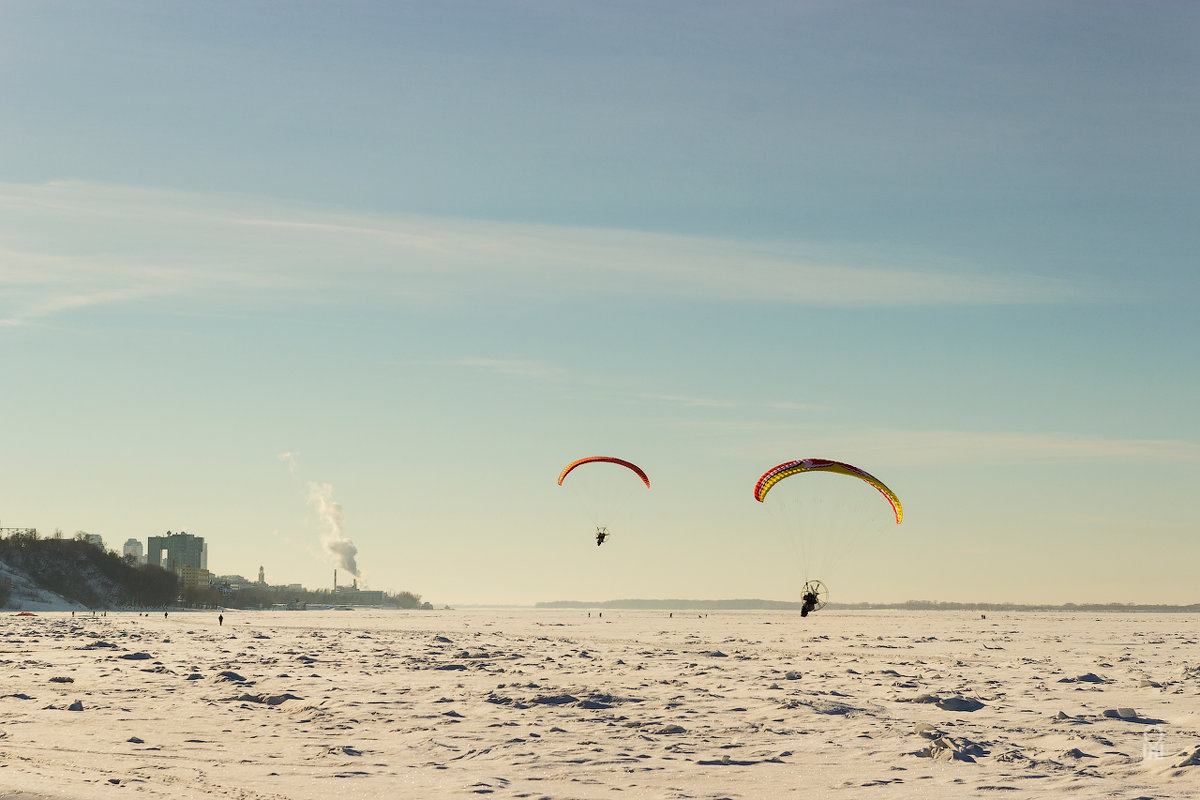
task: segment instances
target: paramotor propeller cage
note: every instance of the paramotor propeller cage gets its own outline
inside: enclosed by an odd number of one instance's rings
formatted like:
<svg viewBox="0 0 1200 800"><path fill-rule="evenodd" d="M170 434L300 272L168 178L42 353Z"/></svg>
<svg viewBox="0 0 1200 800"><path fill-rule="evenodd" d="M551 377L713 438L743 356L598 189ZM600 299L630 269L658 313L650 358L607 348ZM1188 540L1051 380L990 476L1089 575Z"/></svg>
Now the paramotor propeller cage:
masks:
<svg viewBox="0 0 1200 800"><path fill-rule="evenodd" d="M801 595L802 597L807 597L810 593L816 595L816 602L811 610L815 611L823 609L826 605L828 601L828 591L826 586L819 580L809 580L804 584Z"/></svg>

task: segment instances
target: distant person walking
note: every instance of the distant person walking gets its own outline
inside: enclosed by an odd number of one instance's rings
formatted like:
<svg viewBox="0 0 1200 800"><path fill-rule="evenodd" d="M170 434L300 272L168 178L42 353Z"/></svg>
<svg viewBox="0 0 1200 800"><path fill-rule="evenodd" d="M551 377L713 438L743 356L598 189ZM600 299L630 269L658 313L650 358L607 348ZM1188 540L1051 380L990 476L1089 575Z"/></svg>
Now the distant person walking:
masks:
<svg viewBox="0 0 1200 800"><path fill-rule="evenodd" d="M218 618L219 624L219 626L223 626L223 614L219 614Z"/></svg>

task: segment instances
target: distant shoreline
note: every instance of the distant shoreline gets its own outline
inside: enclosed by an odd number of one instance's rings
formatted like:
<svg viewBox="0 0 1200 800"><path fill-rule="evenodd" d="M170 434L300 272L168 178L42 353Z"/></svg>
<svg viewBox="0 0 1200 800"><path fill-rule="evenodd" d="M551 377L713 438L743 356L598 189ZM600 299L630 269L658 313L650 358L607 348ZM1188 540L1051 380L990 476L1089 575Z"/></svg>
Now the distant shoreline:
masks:
<svg viewBox="0 0 1200 800"><path fill-rule="evenodd" d="M1200 613L1200 603L1187 605L1109 603L1105 604L1092 603L1040 604L939 602L932 601L908 601L901 603L830 603L826 608L830 610L852 611L859 610L950 611L1005 612L1010 611L1063 612L1176 613ZM619 599L594 602L561 600L535 603L533 608L546 609L607 609L652 610L800 610L802 606L800 602L753 599L704 600L664 599Z"/></svg>

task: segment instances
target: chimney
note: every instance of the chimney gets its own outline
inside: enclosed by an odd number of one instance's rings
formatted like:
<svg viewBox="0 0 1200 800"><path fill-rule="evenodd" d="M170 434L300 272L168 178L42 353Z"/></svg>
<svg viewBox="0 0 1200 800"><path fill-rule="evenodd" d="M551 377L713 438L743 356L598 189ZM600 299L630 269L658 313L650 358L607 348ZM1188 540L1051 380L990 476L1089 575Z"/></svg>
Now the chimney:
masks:
<svg viewBox="0 0 1200 800"><path fill-rule="evenodd" d="M337 586L337 572L336 567L333 572L334 573L333 578L333 590L336 594Z"/></svg>

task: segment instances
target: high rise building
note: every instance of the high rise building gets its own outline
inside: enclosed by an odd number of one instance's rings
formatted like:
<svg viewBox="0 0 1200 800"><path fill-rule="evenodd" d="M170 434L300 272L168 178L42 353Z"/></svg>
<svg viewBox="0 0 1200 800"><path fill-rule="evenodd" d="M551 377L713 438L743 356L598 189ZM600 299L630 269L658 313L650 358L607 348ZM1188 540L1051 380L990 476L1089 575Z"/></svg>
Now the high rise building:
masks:
<svg viewBox="0 0 1200 800"><path fill-rule="evenodd" d="M160 566L170 571L177 571L183 567L190 567L198 570L206 568L205 548L203 538L183 532L175 534L168 531L165 536L148 538L147 563Z"/></svg>
<svg viewBox="0 0 1200 800"><path fill-rule="evenodd" d="M134 538L130 538L125 543L123 549L123 555L133 557L138 565L146 563L143 546L141 541Z"/></svg>

